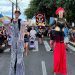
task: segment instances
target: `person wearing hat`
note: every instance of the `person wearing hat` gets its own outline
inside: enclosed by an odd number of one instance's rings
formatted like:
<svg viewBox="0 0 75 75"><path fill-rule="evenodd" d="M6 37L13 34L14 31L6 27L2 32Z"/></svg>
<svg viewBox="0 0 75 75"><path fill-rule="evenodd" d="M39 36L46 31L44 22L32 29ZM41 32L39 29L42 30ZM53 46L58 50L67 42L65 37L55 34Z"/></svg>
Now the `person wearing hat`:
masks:
<svg viewBox="0 0 75 75"><path fill-rule="evenodd" d="M24 47L24 39L21 39L22 35L21 28L22 27L21 23L21 19L19 19L20 13L21 15L20 11L15 11L14 16L15 14L15 18L11 20L11 24L9 25L13 26L11 28L12 39L11 52L11 57L10 64L9 75L25 75L25 70L23 57Z"/></svg>
<svg viewBox="0 0 75 75"><path fill-rule="evenodd" d="M64 16L64 12L65 12L64 8L60 7L56 10L56 15L58 15L59 16L56 23L55 30L55 37L54 42L55 40L54 51L54 75L60 74L65 75L67 75L67 71L66 58L66 48L64 42L64 27L66 22L65 21L64 17L62 16Z"/></svg>

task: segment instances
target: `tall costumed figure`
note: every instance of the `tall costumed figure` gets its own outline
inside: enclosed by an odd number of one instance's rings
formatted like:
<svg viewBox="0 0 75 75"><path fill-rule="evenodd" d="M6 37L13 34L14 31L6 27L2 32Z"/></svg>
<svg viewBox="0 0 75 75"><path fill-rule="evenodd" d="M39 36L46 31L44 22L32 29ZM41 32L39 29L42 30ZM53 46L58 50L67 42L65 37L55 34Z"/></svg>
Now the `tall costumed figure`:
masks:
<svg viewBox="0 0 75 75"><path fill-rule="evenodd" d="M67 71L66 58L66 48L64 42L64 27L66 23L66 22L63 16L64 16L64 12L65 12L64 8L60 7L56 10L56 15L60 16L57 18L57 20L55 28L55 39L54 52L54 75L60 74L63 75L67 75Z"/></svg>
<svg viewBox="0 0 75 75"><path fill-rule="evenodd" d="M11 52L10 66L9 73L9 75L25 75L25 69L24 62L23 58L24 58L23 54L24 50L24 41L23 34L21 30L22 30L21 27L22 29L21 19L19 19L20 13L21 15L20 11L15 11L15 18L11 20L11 25L10 23L11 27L11 34L12 32L11 36L12 34L12 39Z"/></svg>

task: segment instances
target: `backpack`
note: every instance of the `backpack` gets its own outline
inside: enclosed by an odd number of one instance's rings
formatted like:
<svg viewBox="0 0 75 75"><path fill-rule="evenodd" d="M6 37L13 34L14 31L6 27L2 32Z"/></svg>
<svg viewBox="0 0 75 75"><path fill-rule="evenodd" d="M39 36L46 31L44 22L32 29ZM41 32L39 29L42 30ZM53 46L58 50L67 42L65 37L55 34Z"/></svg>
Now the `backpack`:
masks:
<svg viewBox="0 0 75 75"><path fill-rule="evenodd" d="M21 24L21 19L18 19L18 26L20 32ZM11 23L13 20L14 19L11 19Z"/></svg>

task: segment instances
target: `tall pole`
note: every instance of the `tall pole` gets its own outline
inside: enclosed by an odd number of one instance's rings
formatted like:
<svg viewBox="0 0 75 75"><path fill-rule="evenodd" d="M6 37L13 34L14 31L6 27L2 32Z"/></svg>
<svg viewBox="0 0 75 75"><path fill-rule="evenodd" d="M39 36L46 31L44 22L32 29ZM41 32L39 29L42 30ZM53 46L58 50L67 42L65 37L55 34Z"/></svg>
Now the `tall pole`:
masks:
<svg viewBox="0 0 75 75"><path fill-rule="evenodd" d="M17 0L16 1L16 11L17 9L18 4Z"/></svg>

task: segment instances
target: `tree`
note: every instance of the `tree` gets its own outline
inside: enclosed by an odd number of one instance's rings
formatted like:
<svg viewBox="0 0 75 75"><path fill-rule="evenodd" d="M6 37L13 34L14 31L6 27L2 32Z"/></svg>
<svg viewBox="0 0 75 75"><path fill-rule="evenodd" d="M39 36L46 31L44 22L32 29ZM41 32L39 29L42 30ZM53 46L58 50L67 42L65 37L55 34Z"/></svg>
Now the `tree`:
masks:
<svg viewBox="0 0 75 75"><path fill-rule="evenodd" d="M66 10L66 15L67 13L66 17L68 21L72 21L70 20L74 21L75 19L75 0L66 0L66 4L65 2L64 6Z"/></svg>
<svg viewBox="0 0 75 75"><path fill-rule="evenodd" d="M39 12L45 13L46 19L48 23L49 21L50 15L51 17L54 13L55 16L55 12L57 8L61 6L62 7L66 10L66 17L69 21L70 19L74 20L75 19L74 15L75 17L75 0L31 0L29 7L29 8L26 9L24 13L27 17L28 18L33 18L31 17L35 16L36 13Z"/></svg>

